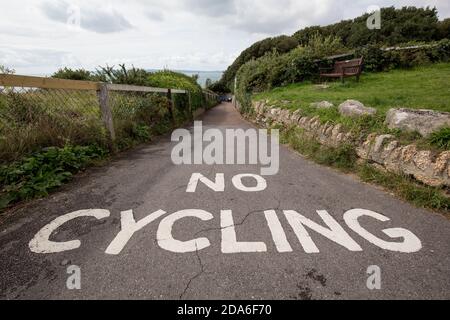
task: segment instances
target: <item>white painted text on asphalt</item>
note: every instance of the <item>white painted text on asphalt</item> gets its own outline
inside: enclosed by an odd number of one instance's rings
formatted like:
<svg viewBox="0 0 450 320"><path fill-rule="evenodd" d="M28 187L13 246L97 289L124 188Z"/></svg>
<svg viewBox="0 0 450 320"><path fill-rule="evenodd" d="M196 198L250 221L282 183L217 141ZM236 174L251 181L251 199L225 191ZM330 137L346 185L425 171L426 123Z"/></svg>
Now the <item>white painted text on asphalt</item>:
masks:
<svg viewBox="0 0 450 320"><path fill-rule="evenodd" d="M172 233L175 224L180 223L185 219L196 219L204 222L214 220L214 215L206 210L188 209L169 214L161 210L156 211L138 222L134 219L132 209L121 213L121 230L106 249L105 253L109 255L118 255L123 251L133 236L142 229L159 218L165 216L159 223L156 239L160 248L175 253L189 253L203 250L211 246L210 240L204 236L187 241L176 240ZM321 252L313 240L308 229L353 252L364 251L361 247L337 221L326 210L316 211L325 224L319 224L294 210L284 210L282 212L306 253L317 253ZM365 240L378 247L385 250L404 253L412 253L420 251L422 247L420 239L407 229L401 228L391 228L380 230L388 237L398 241L387 241L380 238L366 229L360 222L360 218L371 218L383 222L389 222L389 218L373 211L362 209L354 209L344 213L344 220L348 228ZM92 217L103 220L111 215L108 210L91 209L66 214L54 220L38 232L28 245L33 253L46 254L56 253L78 249L81 245L81 240L73 240L65 242L55 242L50 240L51 235L64 224L75 219L86 217ZM221 251L226 254L249 253L258 253L267 252L267 244L263 242L239 241L242 235L238 236L232 210L220 210L220 231L222 236ZM283 253L294 251L287 238L276 210L264 211L265 220L278 252Z"/></svg>
<svg viewBox="0 0 450 320"><path fill-rule="evenodd" d="M175 253L189 253L203 250L211 246L210 238L199 237L186 241L177 240L173 234L174 225L182 223L185 219L195 219L202 223L210 222L216 218L212 213L204 210L194 209L186 209L170 214L162 210L157 210L140 220L136 221L132 210L121 212L121 230L106 248L105 253L109 255L118 255L123 252L134 235L149 225L159 220L156 236L157 244L161 249ZM362 248L328 211L322 210L317 211L318 216L323 220L322 225L316 222L295 210L283 210L282 213L296 236L304 251L310 254L321 252L311 236L310 230L352 252L361 252ZM370 218L385 223L391 220L387 217L374 211L363 209L354 209L346 212L343 217L346 227L374 246L389 251L407 253L419 252L423 248L420 239L409 230L402 228L388 228L381 230L387 237L397 241L388 241L380 238L365 228L361 223L362 218ZM63 225L72 220L90 217L100 220L110 217L110 211L102 209L88 209L69 213L57 218L41 229L29 243L29 247L32 252L40 254L58 253L78 249L81 245L81 240L72 240L65 242L50 241L51 236ZM221 251L225 254L254 253L263 253L268 251L266 242L244 240L242 235L238 235L232 210L220 210L220 227L216 229L221 233ZM293 252L292 245L288 240L277 211L273 210L266 210L263 215L274 244L278 252L283 253ZM260 192L266 190L268 182L261 176L250 174L241 174L232 178L233 185L237 189L244 192ZM186 192L195 193L200 182L215 192L225 192L225 175L221 173L217 174L214 182L199 173L194 173L189 181ZM243 178L250 178L255 180L256 186L251 187L244 185Z"/></svg>

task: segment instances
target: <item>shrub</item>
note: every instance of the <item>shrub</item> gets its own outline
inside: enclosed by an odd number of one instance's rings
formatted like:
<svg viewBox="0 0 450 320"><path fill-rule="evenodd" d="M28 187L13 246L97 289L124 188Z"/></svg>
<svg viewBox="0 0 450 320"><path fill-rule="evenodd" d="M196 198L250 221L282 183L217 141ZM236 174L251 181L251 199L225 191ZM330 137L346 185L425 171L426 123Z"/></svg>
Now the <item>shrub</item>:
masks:
<svg viewBox="0 0 450 320"><path fill-rule="evenodd" d="M319 58L339 54L347 52L348 50L344 45L341 38L336 36L331 35L327 36L324 36L319 33L315 33L308 41L305 49L309 56Z"/></svg>
<svg viewBox="0 0 450 320"><path fill-rule="evenodd" d="M66 146L62 148L51 147L21 160L7 165L0 166L0 209L3 209L9 205L19 201L45 196L51 191L71 179L74 174L83 169L94 160L104 158L107 153L104 149L97 146L88 146L84 147L76 146Z"/></svg>
<svg viewBox="0 0 450 320"><path fill-rule="evenodd" d="M241 66L253 59L257 59L261 57L275 49L278 53L283 54L295 49L298 45L307 46L313 36L318 34L324 37L337 37L341 39L344 46L354 49L365 45L390 46L411 41L422 41L427 42L449 38L450 30L450 18L439 23L437 10L433 8L418 8L409 6L398 9L394 7L381 8L381 13L383 21L383 28L380 30L369 30L366 25L369 14L364 14L354 19L344 20L340 22L326 26L311 26L298 31L292 36L283 36L265 39L254 44L242 52L229 68L225 72L220 82L231 89L234 87L234 80Z"/></svg>
<svg viewBox="0 0 450 320"><path fill-rule="evenodd" d="M303 47L299 47L286 54L280 54L275 50L266 54L261 58L251 60L242 66L239 70L237 77L237 90L236 94L238 99L242 105L244 113L250 111L250 96L252 93L265 91L275 87L303 81L309 79L318 74L320 59L325 55L341 53L346 50L340 39L336 37L323 37L316 33L310 40L307 46Z"/></svg>
<svg viewBox="0 0 450 320"><path fill-rule="evenodd" d="M133 124L132 132L133 138L139 141L146 141L150 140L151 136L151 130L150 126L146 125L138 124Z"/></svg>
<svg viewBox="0 0 450 320"><path fill-rule="evenodd" d="M72 80L76 80L89 81L93 79L93 76L91 72L83 69L78 69L74 70L66 67L60 69L52 75L53 78L64 79Z"/></svg>
<svg viewBox="0 0 450 320"><path fill-rule="evenodd" d="M242 52L239 56L233 63L225 72L220 82L224 86L230 88L230 89L234 87L234 80L239 70L243 65L252 60L257 59L271 52L275 51L281 54L287 53L298 46L299 44L295 38L287 36L278 36L280 37L268 38L257 42Z"/></svg>
<svg viewBox="0 0 450 320"><path fill-rule="evenodd" d="M213 83L208 87L206 87L210 90L218 94L222 94L231 93L231 91L223 82L219 81Z"/></svg>
<svg viewBox="0 0 450 320"><path fill-rule="evenodd" d="M125 64L120 64L118 70L113 66L100 67L92 76L92 80L101 82L119 84L135 85L140 86L144 86L148 85L148 77L151 73L143 69L138 69L133 66L128 70Z"/></svg>
<svg viewBox="0 0 450 320"><path fill-rule="evenodd" d="M371 45L360 49L356 51L355 55L360 57L364 57L364 70L367 71L377 72L382 71L387 68L390 68L390 61L386 59L384 51L380 47L376 45Z"/></svg>
<svg viewBox="0 0 450 320"><path fill-rule="evenodd" d="M195 79L184 74L167 70L151 73L147 79L148 86L167 88L181 89L189 91L191 95L192 110L204 107L206 103L203 96L202 89L198 84ZM177 109L183 113L186 113L188 108L188 95L173 95L175 105Z"/></svg>
<svg viewBox="0 0 450 320"><path fill-rule="evenodd" d="M376 72L388 70L396 68L410 68L431 63L444 62L449 61L450 57L450 39L445 39L438 42L433 42L425 44L421 43L407 43L402 46L410 46L411 48L400 49L385 51L378 45L370 45L356 50L355 56L364 56L365 60L365 71Z"/></svg>
<svg viewBox="0 0 450 320"><path fill-rule="evenodd" d="M438 23L439 35L440 38L445 38L450 39L450 18L448 18L441 21Z"/></svg>
<svg viewBox="0 0 450 320"><path fill-rule="evenodd" d="M100 66L95 72L88 71L84 69L72 69L67 67L60 69L51 76L55 78L72 80L93 81L117 84L126 84L131 85L146 86L148 77L151 73L143 69L135 68L133 65L131 68L127 68L125 64L119 64L119 68L114 68L116 67L107 65L104 67Z"/></svg>

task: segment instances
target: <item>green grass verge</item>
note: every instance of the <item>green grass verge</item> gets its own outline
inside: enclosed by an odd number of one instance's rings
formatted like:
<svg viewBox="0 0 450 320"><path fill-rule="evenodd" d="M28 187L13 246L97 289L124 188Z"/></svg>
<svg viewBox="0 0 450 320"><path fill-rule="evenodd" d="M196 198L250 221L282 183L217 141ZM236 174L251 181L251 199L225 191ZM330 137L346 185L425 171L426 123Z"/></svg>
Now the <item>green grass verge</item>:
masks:
<svg viewBox="0 0 450 320"><path fill-rule="evenodd" d="M292 148L308 158L318 163L336 168L347 173L355 173L365 182L376 184L393 193L400 198L408 201L418 207L432 209L448 215L450 211L450 198L444 195L443 189L435 188L420 184L410 177L382 171L375 168L367 163L361 164L357 162L358 158L352 146L347 145L337 148L332 148L324 146L313 139L309 138L301 128L296 127L284 128L277 126L273 128L280 129L280 139L281 143L290 145Z"/></svg>
<svg viewBox="0 0 450 320"><path fill-rule="evenodd" d="M386 113L390 108L403 107L415 109L429 109L450 112L450 63L441 63L408 70L393 70L389 72L363 74L360 84L351 78L344 84L337 82L329 82L329 88L324 89L309 82L300 83L274 89L270 91L258 94L253 97L253 101L264 100L269 100L269 105L295 110L300 109L305 116L318 116L322 122L342 123L347 130L360 135L371 133L394 134L403 144L415 143L421 148L435 149L439 151L448 149L449 140L435 139L438 141L422 138L418 133L407 133L396 130L389 130L384 124ZM367 106L378 109L377 116L355 119L341 116L338 111L337 106L349 98L360 101ZM313 102L319 102L324 100L332 102L337 107L326 110L319 110L310 106ZM439 136L449 137L447 133L443 133Z"/></svg>
<svg viewBox="0 0 450 320"><path fill-rule="evenodd" d="M404 107L416 109L422 108L443 111L450 111L450 63L439 63L407 70L393 70L389 72L371 73L364 74L358 84L353 78L347 79L345 85L338 81L329 83L330 87L326 89L322 89L307 82L294 84L284 87L280 87L267 92L256 95L256 99L268 99L272 101L290 100L298 107L308 106L312 103L326 100L338 105L348 99L358 100L368 106L376 108L382 113L393 107Z"/></svg>

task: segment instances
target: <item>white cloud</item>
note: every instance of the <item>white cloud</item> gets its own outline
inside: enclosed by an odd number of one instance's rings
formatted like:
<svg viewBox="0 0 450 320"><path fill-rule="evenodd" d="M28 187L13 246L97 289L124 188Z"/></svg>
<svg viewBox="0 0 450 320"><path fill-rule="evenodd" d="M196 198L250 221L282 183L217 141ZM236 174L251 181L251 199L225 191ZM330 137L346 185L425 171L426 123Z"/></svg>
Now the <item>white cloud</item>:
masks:
<svg viewBox="0 0 450 320"><path fill-rule="evenodd" d="M95 3L91 3L82 5L81 3L64 0L47 0L42 3L40 7L44 14L51 20L63 23L70 23L75 20L79 22L81 28L99 33L111 33L118 32L132 28L132 26L122 14L118 13L114 8L96 7Z"/></svg>
<svg viewBox="0 0 450 320"><path fill-rule="evenodd" d="M308 25L327 24L361 15L371 5L402 7L408 5L437 7L442 18L450 16L450 0L398 0L340 0L176 0L17 0L3 1L0 16L0 64L5 64L24 74L50 74L61 66L81 67L92 69L99 65L125 63L145 68L159 68L164 67L181 69L224 70L241 51L256 41L269 36L292 33ZM81 15L81 29L77 30L67 25L69 6L79 6Z"/></svg>

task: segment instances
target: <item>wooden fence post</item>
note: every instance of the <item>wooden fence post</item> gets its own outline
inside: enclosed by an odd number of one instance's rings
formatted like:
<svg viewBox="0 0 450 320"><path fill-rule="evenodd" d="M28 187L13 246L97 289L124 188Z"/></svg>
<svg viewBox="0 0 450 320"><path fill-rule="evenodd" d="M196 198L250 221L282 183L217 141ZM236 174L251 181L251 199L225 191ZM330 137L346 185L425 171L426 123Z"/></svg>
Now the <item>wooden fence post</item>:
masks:
<svg viewBox="0 0 450 320"><path fill-rule="evenodd" d="M191 93L190 91L187 91L188 99L188 106L190 117L194 118L193 117L192 102Z"/></svg>
<svg viewBox="0 0 450 320"><path fill-rule="evenodd" d="M98 96L102 118L102 120L108 132L108 138L111 151L114 152L116 151L115 143L116 139L112 113L108 102L109 98L108 88L106 83L102 83L99 85Z"/></svg>
<svg viewBox="0 0 450 320"><path fill-rule="evenodd" d="M167 98L169 102L169 107L168 105L170 115L172 120L173 125L175 125L176 124L174 110L174 103L172 95L172 90L170 89L168 89L167 96Z"/></svg>

